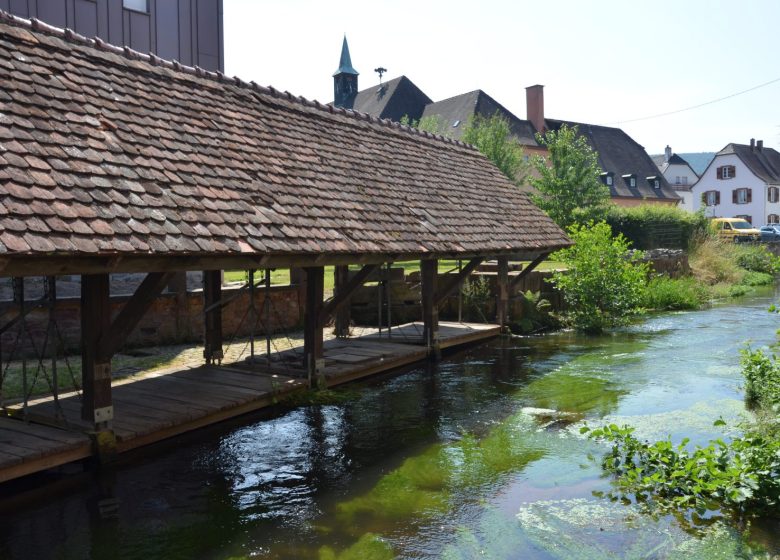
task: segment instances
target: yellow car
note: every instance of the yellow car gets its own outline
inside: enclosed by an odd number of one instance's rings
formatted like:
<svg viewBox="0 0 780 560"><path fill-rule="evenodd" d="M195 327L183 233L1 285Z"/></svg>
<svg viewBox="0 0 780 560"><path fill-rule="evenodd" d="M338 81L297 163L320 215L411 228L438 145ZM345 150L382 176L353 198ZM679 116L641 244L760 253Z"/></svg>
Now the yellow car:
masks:
<svg viewBox="0 0 780 560"><path fill-rule="evenodd" d="M716 231L719 238L726 241L732 241L736 243L745 242L755 242L760 241L761 235L760 231L752 226L749 222L741 218L716 218L711 220L711 227Z"/></svg>

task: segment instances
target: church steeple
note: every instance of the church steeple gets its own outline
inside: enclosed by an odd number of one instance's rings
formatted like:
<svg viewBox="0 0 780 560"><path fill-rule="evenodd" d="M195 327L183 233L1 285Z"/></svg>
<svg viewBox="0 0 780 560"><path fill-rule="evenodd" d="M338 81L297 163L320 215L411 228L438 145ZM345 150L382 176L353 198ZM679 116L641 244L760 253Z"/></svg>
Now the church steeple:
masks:
<svg viewBox="0 0 780 560"><path fill-rule="evenodd" d="M338 70L333 74L334 82L334 106L352 109L356 95L358 91L358 73L352 66L347 40L345 35L343 41L341 55Z"/></svg>

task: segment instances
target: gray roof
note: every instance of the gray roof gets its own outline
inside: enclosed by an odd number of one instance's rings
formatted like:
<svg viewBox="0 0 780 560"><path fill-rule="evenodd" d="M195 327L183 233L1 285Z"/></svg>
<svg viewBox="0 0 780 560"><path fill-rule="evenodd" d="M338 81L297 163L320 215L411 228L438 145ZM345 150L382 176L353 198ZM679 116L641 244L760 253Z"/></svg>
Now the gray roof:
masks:
<svg viewBox="0 0 780 560"><path fill-rule="evenodd" d="M529 121L520 119L483 91L477 90L427 105L422 116L440 115L447 130L454 139L460 139L465 124L473 117L478 114L484 117L490 117L497 112L508 120L512 135L523 145L538 146L534 136L537 131Z"/></svg>
<svg viewBox="0 0 780 560"><path fill-rule="evenodd" d="M422 116L424 107L433 101L426 95L410 80L403 75L383 83L358 92L354 102L353 109L381 119L389 119L396 122L400 121L402 117L407 116L411 119L416 120Z"/></svg>
<svg viewBox="0 0 780 560"><path fill-rule="evenodd" d="M776 185L780 184L780 154L773 148L762 147L761 149L756 148L752 148L748 145L730 143L716 155L736 154L745 165L758 177L766 183Z"/></svg>
<svg viewBox="0 0 780 560"><path fill-rule="evenodd" d="M557 130L564 124L570 127L577 126L579 133L585 136L593 149L598 152L600 165L604 172L614 173L614 181L610 189L612 197L624 197L654 199L665 199L678 201L679 197L668 183L644 148L621 129L610 127L549 119L544 120L549 130ZM636 174L636 188L630 188L621 176ZM647 177L655 176L659 179L661 187L657 190L648 183Z"/></svg>

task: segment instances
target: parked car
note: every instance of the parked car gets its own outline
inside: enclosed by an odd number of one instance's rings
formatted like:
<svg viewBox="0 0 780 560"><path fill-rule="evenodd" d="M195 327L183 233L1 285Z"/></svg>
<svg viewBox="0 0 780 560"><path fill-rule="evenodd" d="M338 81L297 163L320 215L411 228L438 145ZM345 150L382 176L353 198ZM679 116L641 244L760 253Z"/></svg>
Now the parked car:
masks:
<svg viewBox="0 0 780 560"><path fill-rule="evenodd" d="M741 218L716 218L711 220L711 225L715 230L719 238L728 241L733 241L734 243L755 241L759 241L761 237L760 231L756 229L747 221Z"/></svg>
<svg viewBox="0 0 780 560"><path fill-rule="evenodd" d="M760 227L760 231L761 237L761 241L766 242L775 242L780 241L780 224L771 224Z"/></svg>

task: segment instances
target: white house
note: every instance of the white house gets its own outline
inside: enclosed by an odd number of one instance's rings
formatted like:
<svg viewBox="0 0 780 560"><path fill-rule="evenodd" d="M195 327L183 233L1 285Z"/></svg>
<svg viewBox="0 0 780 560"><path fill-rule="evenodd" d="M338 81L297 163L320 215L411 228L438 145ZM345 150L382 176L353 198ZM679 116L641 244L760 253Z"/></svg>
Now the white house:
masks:
<svg viewBox="0 0 780 560"><path fill-rule="evenodd" d="M763 147L763 141L755 141L751 139L750 145L736 144L729 144L717 154L692 189L692 200L695 211L704 206L706 215L710 217L743 217L757 227L769 223L780 223L780 153L773 149Z"/></svg>
<svg viewBox="0 0 780 560"><path fill-rule="evenodd" d="M685 159L678 155L673 153L671 147L667 144L664 155L658 156L653 156L654 162L671 187L682 200L679 205L680 208L690 211L694 211L693 196L691 190L694 184L698 181L699 177Z"/></svg>

